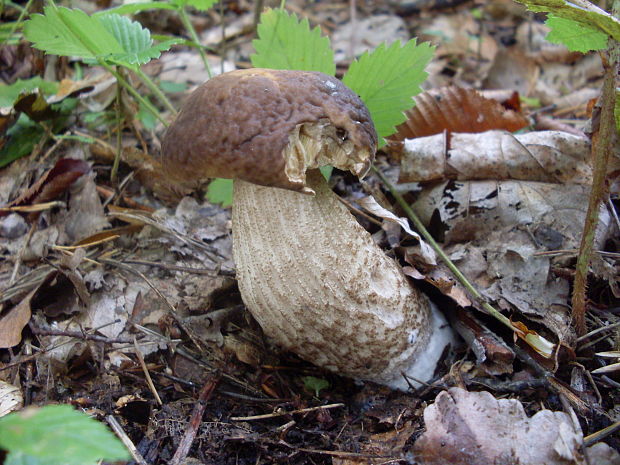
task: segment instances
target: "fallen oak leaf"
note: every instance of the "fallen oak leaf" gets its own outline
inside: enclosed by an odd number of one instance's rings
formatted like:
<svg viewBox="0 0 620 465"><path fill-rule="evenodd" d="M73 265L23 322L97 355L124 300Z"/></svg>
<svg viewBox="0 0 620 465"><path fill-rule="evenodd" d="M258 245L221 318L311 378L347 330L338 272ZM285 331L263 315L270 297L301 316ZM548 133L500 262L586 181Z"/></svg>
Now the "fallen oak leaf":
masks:
<svg viewBox="0 0 620 465"><path fill-rule="evenodd" d="M4 310L0 316L0 349L4 349L13 347L20 343L22 338L21 334L23 329L29 322L32 313L30 304L33 296L38 291L38 287L31 291L14 307Z"/></svg>
<svg viewBox="0 0 620 465"><path fill-rule="evenodd" d="M425 409L424 416L426 431L414 444L415 456L421 465L449 464L454 465L490 465L500 463L518 463L522 465L584 465L591 462L600 465L613 465L618 463L620 455L608 446L586 449L589 460L582 453L583 435L579 424L572 421L571 417L563 412L556 412L545 409L528 418L520 401L512 399L495 399L489 392L468 392L459 388L452 388L439 394L434 403Z"/></svg>

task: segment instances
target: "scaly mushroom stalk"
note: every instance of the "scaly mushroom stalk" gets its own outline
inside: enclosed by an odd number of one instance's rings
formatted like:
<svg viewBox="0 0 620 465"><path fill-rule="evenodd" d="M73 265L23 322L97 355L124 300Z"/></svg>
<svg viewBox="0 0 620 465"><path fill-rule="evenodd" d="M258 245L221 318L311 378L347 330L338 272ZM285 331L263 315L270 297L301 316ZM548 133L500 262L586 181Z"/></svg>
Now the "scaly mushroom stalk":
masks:
<svg viewBox="0 0 620 465"><path fill-rule="evenodd" d="M401 373L405 373L414 380L426 381L431 378L445 347L453 337L445 321L436 310L432 311L427 299L411 286L399 266L376 245L370 235L338 200L320 173L316 170L308 173L306 185L315 191L315 196L310 196L282 189L260 186L240 180L234 180L233 221L233 254L237 269L237 278L243 300L265 332L281 346L326 369L355 378L369 380L406 390L407 384Z"/></svg>
<svg viewBox="0 0 620 465"><path fill-rule="evenodd" d="M268 336L279 345L324 368L344 375L406 389L409 384L402 374L408 375L413 385L430 379L445 349L452 342L452 332L441 315L408 281L396 262L388 258L331 191L317 169L327 163L360 176L365 175L373 161L377 138L368 110L353 92L332 76L313 72L250 69L231 72L209 80L194 92L168 130L162 144L163 162L171 177L196 183L208 177L234 178L233 233L233 251L241 295L246 305Z"/></svg>

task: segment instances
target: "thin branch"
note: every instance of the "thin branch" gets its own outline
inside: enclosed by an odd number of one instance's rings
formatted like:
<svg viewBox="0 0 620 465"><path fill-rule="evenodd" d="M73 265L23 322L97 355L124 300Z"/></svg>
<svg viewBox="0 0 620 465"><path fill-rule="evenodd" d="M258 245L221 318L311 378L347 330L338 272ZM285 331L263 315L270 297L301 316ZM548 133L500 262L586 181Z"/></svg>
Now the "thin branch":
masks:
<svg viewBox="0 0 620 465"><path fill-rule="evenodd" d="M612 44L610 48L609 59L605 67L605 75L601 97L600 126L592 147L593 171L592 189L590 194L588 206L577 262L572 298L572 314L578 336L583 336L587 331L585 318L586 308L586 296L588 272L592 254L594 239L599 221L599 214L608 192L606 181L608 163L613 146L615 127L614 109L616 100L615 81L618 65L617 58L619 44L611 39Z"/></svg>
<svg viewBox="0 0 620 465"><path fill-rule="evenodd" d="M179 465L185 462L186 459L202 421L202 417L206 408L207 403L221 379L220 375L216 375L205 384L201 390L197 401L195 405L186 431L173 457L169 463L172 465Z"/></svg>

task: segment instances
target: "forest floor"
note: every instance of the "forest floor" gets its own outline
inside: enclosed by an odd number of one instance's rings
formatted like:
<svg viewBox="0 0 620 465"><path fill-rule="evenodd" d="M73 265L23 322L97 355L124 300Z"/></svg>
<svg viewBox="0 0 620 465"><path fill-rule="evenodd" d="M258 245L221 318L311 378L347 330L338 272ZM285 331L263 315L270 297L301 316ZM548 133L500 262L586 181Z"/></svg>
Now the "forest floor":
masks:
<svg viewBox="0 0 620 465"><path fill-rule="evenodd" d="M423 89L441 95L418 104L429 128L419 133L415 121L377 155L377 167L398 189L470 281L511 320L559 345L550 358L542 357L479 306L443 265L430 263L419 252L419 243L381 213L367 211L359 201L370 194L400 217L406 217L383 182L372 172L363 182L336 170L329 182L375 239L446 313L464 339L428 386L405 393L345 378L316 367L271 345L244 306L234 277L230 207L207 201L204 190L188 193L169 188L158 159L165 126L142 112L129 95L118 91L113 77L102 68L44 54L25 41L0 46L0 77L6 85L36 76L67 85L75 106L66 119L43 122L31 135L29 152L0 170L0 204L33 208L4 212L0 224L0 384L20 391L19 405L71 404L104 421L115 422L147 463L269 464L535 463L529 454L563 433L565 449L552 442L548 464L620 464L620 369L599 370L615 362L620 348L620 293L618 283L618 186L610 175L611 197L603 206L588 290L586 335L577 334L570 312L572 282L588 201L593 107L601 91L604 70L599 53L578 54L546 41L544 20L515 2L314 1L289 0L285 6L331 38L340 77L355 56L382 43L417 38L437 46ZM507 176L497 166L482 179L449 176L438 161L440 175L427 182L404 174L417 171L413 155L446 144L477 155L488 146L511 154L508 145L524 148L526 158L543 145L552 157L572 157L574 164L551 182ZM249 67L256 13L254 2L236 0L190 15L215 72ZM209 78L197 51L179 44L143 67L178 108L192 89ZM183 23L168 9L135 16L151 33L184 36ZM513 439L502 462L494 462L492 450L503 433ZM111 5L80 0L71 4L90 13ZM117 181L110 181L116 147L122 147ZM445 134L485 133L486 147L479 141ZM484 131L509 128L520 135L492 135ZM116 108L120 95L124 116L120 133ZM19 11L5 8L2 20L15 20ZM467 89L450 94L447 85ZM2 125L1 145L9 140ZM136 79L137 91L149 93Z"/></svg>

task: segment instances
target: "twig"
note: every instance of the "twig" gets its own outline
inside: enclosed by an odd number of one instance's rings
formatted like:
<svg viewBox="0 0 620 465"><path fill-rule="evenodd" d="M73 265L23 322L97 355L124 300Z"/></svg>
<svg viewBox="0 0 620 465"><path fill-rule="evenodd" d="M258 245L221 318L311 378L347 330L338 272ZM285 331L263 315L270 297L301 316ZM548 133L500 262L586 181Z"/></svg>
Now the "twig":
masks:
<svg viewBox="0 0 620 465"><path fill-rule="evenodd" d="M161 406L163 403L155 387L153 382L141 351L138 345L136 338L134 336L133 340L133 344L135 351L136 356L142 369L146 379L147 384L149 388L153 394L157 403Z"/></svg>
<svg viewBox="0 0 620 465"><path fill-rule="evenodd" d="M512 330L515 334L521 338L541 355L547 358L551 358L555 352L557 346L547 340L543 337L529 330L527 332L515 326L512 321L495 309L469 281L441 248L406 201L386 177L374 166L372 168L375 173L389 190L400 206L403 209L418 231L431 246L444 263L484 310L500 322Z"/></svg>
<svg viewBox="0 0 620 465"><path fill-rule="evenodd" d="M29 327L34 334L42 336L60 336L67 337L89 341L100 342L109 344L120 343L125 344L132 343L133 339L131 338L123 337L111 338L94 334L90 334L77 331L59 330L48 328L42 328L37 326L30 322Z"/></svg>
<svg viewBox="0 0 620 465"><path fill-rule="evenodd" d="M594 330L589 332L578 338L577 337L576 343L578 343L591 337L599 333L604 332L620 327L620 322L616 323L605 326L600 327Z"/></svg>
<svg viewBox="0 0 620 465"><path fill-rule="evenodd" d="M313 411L343 407L346 405L342 403L335 403L337 404L332 404L288 411L280 411L268 414L259 415L244 417L231 417L230 420L233 421L249 421L266 419L295 414L312 412Z"/></svg>
<svg viewBox="0 0 620 465"><path fill-rule="evenodd" d="M605 66L605 75L600 99L601 105L600 124L597 136L592 147L593 169L592 189L590 194L587 212L578 255L572 298L572 314L578 336L584 335L587 331L585 318L586 308L586 294L588 273L596 230L599 222L599 215L600 209L608 190L606 183L607 168L611 152L612 152L615 127L614 111L616 98L616 89L615 78L618 71L618 53L620 53L620 45L610 38L609 59ZM614 11L618 6L617 0L614 4Z"/></svg>
<svg viewBox="0 0 620 465"><path fill-rule="evenodd" d="M169 463L172 465L179 465L185 461L196 435L199 427L202 421L202 417L206 408L207 402L217 386L220 380L220 375L216 375L204 385L200 392L198 400L195 405L186 431L178 446L173 457Z"/></svg>
<svg viewBox="0 0 620 465"><path fill-rule="evenodd" d="M135 274L142 278L151 289L165 302L169 309L169 313L182 330L186 333L195 345L202 350L206 349L203 343L195 337L192 332L188 330L185 324L178 314L175 307L163 293L141 272L121 262L110 259L102 259L101 262L115 266Z"/></svg>
<svg viewBox="0 0 620 465"><path fill-rule="evenodd" d="M37 228L37 223L35 222L31 227L25 240L17 255L13 268L11 276L9 280L9 287L13 285L16 281L19 268L26 250L33 236L34 232Z"/></svg>
<svg viewBox="0 0 620 465"><path fill-rule="evenodd" d="M156 262L144 260L124 259L122 263L156 267L168 270L178 271L195 274L205 275L213 277L217 276L218 274L216 270L211 270L203 268L197 268L187 267L160 262Z"/></svg>
<svg viewBox="0 0 620 465"><path fill-rule="evenodd" d="M123 443L128 450L131 455L136 463L140 465L149 465L137 449L131 440L124 431L120 424L113 415L106 416L106 420L110 427Z"/></svg>
<svg viewBox="0 0 620 465"><path fill-rule="evenodd" d="M617 431L620 430L620 421L619 421L601 430L589 435L584 438L584 445L589 446L598 442Z"/></svg>

